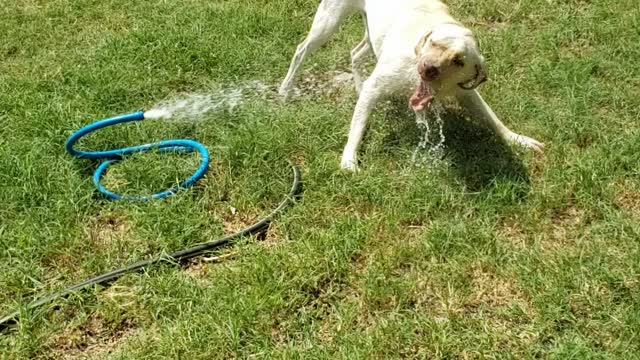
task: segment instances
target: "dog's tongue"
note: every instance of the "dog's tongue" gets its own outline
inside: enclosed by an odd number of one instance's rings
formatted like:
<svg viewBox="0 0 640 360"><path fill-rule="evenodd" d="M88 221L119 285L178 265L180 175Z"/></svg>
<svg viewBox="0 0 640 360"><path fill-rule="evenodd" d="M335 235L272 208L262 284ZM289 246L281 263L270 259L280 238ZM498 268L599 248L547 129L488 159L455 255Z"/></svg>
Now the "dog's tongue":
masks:
<svg viewBox="0 0 640 360"><path fill-rule="evenodd" d="M434 97L431 88L425 81L421 81L419 86L416 89L416 90L410 99L410 105L414 111L420 111L424 110L426 106L430 104Z"/></svg>

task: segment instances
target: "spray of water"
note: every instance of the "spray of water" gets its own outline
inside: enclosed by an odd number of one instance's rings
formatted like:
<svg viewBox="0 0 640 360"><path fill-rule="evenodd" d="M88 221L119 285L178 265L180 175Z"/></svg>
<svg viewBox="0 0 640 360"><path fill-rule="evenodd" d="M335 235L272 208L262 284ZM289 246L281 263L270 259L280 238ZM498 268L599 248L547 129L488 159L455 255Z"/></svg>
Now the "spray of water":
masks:
<svg viewBox="0 0 640 360"><path fill-rule="evenodd" d="M443 131L444 122L441 116L444 107L438 103L433 103L429 108L430 112L433 116L433 120L428 117L427 111L423 111L416 113L416 122L419 128L424 131L419 143L412 156L412 161L414 164L419 160L426 162L435 159L443 158L445 137ZM434 121L437 129L432 129L430 125L430 121ZM437 134L432 135L433 131Z"/></svg>
<svg viewBox="0 0 640 360"><path fill-rule="evenodd" d="M274 93L273 88L259 81L249 81L237 85L224 88L218 87L204 93L196 93L184 94L171 98L162 101L144 114L145 118L152 119L196 120L209 113L226 112L232 113L235 109L249 99L259 97L266 98L268 94Z"/></svg>
<svg viewBox="0 0 640 360"><path fill-rule="evenodd" d="M162 101L144 114L146 119L166 119L195 121L202 119L204 115L211 113L227 112L231 113L244 103L260 99L275 104L280 104L280 98L277 93L275 85L268 85L260 81L254 80L226 87L216 85L207 91L196 93L182 94ZM443 157L445 137L443 133L443 121L441 116L443 109L441 104L434 102L426 111L422 111L416 114L416 120L418 127L424 132L412 156L412 163L430 164ZM307 95L314 96L325 91L351 85L351 78L349 73L336 73L332 80L328 81L311 76L303 79L301 88L293 88L294 97Z"/></svg>
<svg viewBox="0 0 640 360"><path fill-rule="evenodd" d="M182 94L162 101L151 109L145 112L145 118L150 119L197 120L210 113L228 112L232 113L235 109L248 101L260 99L275 104L280 104L280 98L276 91L276 85L269 85L257 80L252 80L239 83L231 86L223 87L216 85L202 92ZM326 91L351 85L352 74L341 72L333 72L327 80L327 75L319 76L310 75L300 79L300 87L293 89L293 97L316 96Z"/></svg>

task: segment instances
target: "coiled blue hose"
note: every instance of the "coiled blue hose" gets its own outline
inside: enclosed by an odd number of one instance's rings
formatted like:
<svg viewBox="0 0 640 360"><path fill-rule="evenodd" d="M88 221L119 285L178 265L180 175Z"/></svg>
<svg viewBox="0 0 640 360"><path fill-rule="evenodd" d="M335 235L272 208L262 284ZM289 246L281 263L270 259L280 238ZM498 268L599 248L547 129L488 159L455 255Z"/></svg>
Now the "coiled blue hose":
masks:
<svg viewBox="0 0 640 360"><path fill-rule="evenodd" d="M192 185L204 176L209 164L209 151L200 143L192 140L178 139L167 140L158 142L123 148L103 151L85 151L73 149L75 144L82 137L100 129L122 123L145 120L144 111L139 111L132 113L118 116L98 121L84 127L80 129L69 137L66 142L65 147L68 153L79 158L90 159L105 159L94 172L93 181L98 190L108 198L117 200L146 201L152 199L157 199L164 198L173 194L181 188L186 188ZM185 152L198 151L201 156L201 160L200 165L194 174L177 186L161 192L156 193L150 196L124 196L110 191L103 186L101 182L102 177L109 165L116 161L122 160L124 156L139 152L149 151L151 150Z"/></svg>
<svg viewBox="0 0 640 360"><path fill-rule="evenodd" d="M65 297L76 291L98 284L106 285L128 273L141 270L153 265L162 263L169 264L177 264L201 255L213 249L231 244L239 238L260 233L267 230L272 220L298 197L302 189L302 180L299 168L292 163L293 176L292 185L288 194L273 211L255 223L233 234L169 254L142 261L102 274L68 287L51 295L37 299L26 305L26 309L33 309L59 298ZM126 197L110 192L101 185L100 180L103 173L112 162L122 159L123 156L137 152L158 149L162 151L199 151L201 155L201 164L197 171L188 179L177 187L152 195L151 198L161 198L171 195L181 187L190 186L203 176L209 162L209 153L203 145L197 142L189 140L170 140L126 148L103 151L80 151L73 148L74 144L82 137L96 130L116 124L134 121L144 120L144 112L140 111L133 113L119 116L99 121L82 128L68 138L65 147L70 154L81 158L92 159L106 159L94 173L93 179L100 192L113 199L149 200L149 197ZM15 324L21 315L22 310L17 310L0 318L0 333L11 324Z"/></svg>

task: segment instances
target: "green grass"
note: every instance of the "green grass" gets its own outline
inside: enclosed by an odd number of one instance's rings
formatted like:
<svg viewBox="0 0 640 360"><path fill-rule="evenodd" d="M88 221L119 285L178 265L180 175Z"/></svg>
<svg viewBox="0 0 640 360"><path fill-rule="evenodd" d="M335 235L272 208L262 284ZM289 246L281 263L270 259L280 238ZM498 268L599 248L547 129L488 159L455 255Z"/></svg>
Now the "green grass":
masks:
<svg viewBox="0 0 640 360"><path fill-rule="evenodd" d="M124 277L107 289L94 289L22 314L22 322L0 335L0 358L168 358L201 359L238 357L275 358L640 358L640 124L639 8L636 0L449 1L455 15L476 32L489 63L490 80L481 92L509 127L547 143L544 157L500 144L489 132L452 109L446 117L447 158L430 166L412 166L410 158L420 136L403 100L376 110L362 153L363 171L352 176L337 169L356 95L350 87L315 97L308 95L281 106L265 101L248 102L231 114L214 114L193 123L152 121L110 129L83 142L87 147L105 148L177 137L195 138L208 146L214 159L207 177L195 187L169 199L144 204L106 201L97 195L90 178L96 164L71 158L63 151L64 140L73 130L96 119L151 106L170 95L255 79L274 85L283 77L296 44L306 35L317 0L206 0L137 2L118 0L4 0L0 15L0 314L79 280L145 258L176 250L232 232L267 213L290 187L289 158L301 164L306 188L302 200L283 214L262 241L252 238L222 252L237 254L222 263L196 262L185 268L160 267ZM115 166L110 181L142 192L161 188L194 170L198 157L145 154ZM345 25L339 36L305 63L305 74L323 78L332 70L349 70L348 52L362 36L361 22L355 17Z"/></svg>

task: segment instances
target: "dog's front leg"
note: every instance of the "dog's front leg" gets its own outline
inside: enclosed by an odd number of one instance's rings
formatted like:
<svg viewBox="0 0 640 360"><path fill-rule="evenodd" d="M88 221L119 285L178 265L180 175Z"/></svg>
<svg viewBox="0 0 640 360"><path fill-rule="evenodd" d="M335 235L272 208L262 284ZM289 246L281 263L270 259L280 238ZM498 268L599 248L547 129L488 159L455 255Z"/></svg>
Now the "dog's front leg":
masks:
<svg viewBox="0 0 640 360"><path fill-rule="evenodd" d="M358 170L357 159L357 153L366 128L368 118L377 102L383 94L382 88L376 78L373 75L364 82L353 115L347 143L342 154L341 167L346 170L353 171Z"/></svg>
<svg viewBox="0 0 640 360"><path fill-rule="evenodd" d="M472 116L478 116L499 136L504 140L510 143L515 143L531 149L537 152L541 152L545 145L534 139L515 133L506 127L499 119L493 111L476 90L465 90L458 94L458 99L462 106L463 106L470 112Z"/></svg>

